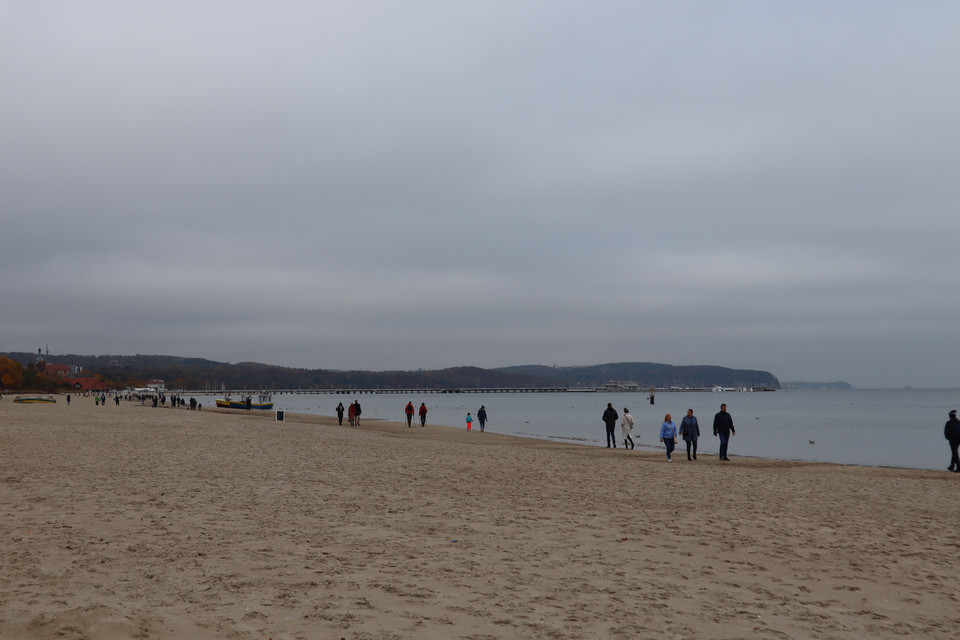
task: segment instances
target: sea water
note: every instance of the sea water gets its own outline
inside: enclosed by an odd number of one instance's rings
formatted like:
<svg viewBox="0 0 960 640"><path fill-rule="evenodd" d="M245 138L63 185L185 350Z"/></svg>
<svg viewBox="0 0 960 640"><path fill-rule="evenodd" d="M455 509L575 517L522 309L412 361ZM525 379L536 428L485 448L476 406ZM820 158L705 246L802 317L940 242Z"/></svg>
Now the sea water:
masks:
<svg viewBox="0 0 960 640"><path fill-rule="evenodd" d="M712 433L713 416L725 402L737 428L729 449L730 456L748 456L774 459L927 469L945 469L951 456L942 431L950 409L960 408L960 391L927 389L871 390L841 390L750 392L656 392L652 406L647 393L598 393L578 392L536 393L371 394L349 395L321 394L282 394L273 396L276 410L334 416L337 404L360 400L364 418L405 422L404 409L409 400L418 408L423 401L428 407L428 423L465 429L467 411L474 415L483 404L489 416L487 428L491 432L578 443L590 446L605 445L605 430L601 416L609 401L621 416L626 406L635 418L633 438L639 448L663 450L658 438L660 425L668 412L678 427L688 408L694 410L702 432L698 450L705 456L716 455L719 443ZM685 451L683 441L678 441L680 458ZM622 437L618 420L617 437Z"/></svg>

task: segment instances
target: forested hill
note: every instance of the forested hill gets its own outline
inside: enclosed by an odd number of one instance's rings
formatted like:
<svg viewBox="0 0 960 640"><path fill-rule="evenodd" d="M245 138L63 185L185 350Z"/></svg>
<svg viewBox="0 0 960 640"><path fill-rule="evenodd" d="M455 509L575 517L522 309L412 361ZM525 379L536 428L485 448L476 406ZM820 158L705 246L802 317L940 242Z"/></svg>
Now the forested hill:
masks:
<svg viewBox="0 0 960 640"><path fill-rule="evenodd" d="M531 387L544 386L597 387L608 381L633 381L643 388L741 386L780 388L778 378L765 371L731 369L717 366L677 366L664 364L631 362L572 367L554 367L535 365L487 369L466 366L435 370L399 371L351 371L291 368L250 362L231 364L198 358L152 355L117 356L49 355L44 358L50 363L81 366L84 376L98 375L117 387L141 386L150 379L162 379L169 389L287 389L414 388L447 389L482 387ZM18 352L3 354L27 366L35 362L38 354Z"/></svg>
<svg viewBox="0 0 960 640"><path fill-rule="evenodd" d="M551 367L536 365L500 368L496 370L512 374L523 374L540 379L549 380L558 385L571 386L600 386L606 381L634 381L642 388L667 388L671 387L692 388L712 387L718 385L725 387L765 387L778 390L781 384L774 375L766 371L733 369L710 365L680 366L656 363L631 362L569 367Z"/></svg>

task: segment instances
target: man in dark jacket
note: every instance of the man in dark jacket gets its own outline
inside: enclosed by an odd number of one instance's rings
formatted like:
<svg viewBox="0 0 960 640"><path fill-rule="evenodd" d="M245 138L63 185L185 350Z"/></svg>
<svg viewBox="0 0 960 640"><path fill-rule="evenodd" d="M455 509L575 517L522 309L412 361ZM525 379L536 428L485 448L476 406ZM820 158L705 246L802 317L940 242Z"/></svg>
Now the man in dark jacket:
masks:
<svg viewBox="0 0 960 640"><path fill-rule="evenodd" d="M602 418L606 426L607 448L610 448L612 443L613 448L616 448L615 427L619 416L615 409L612 407L612 403L608 403L607 407L603 414Z"/></svg>
<svg viewBox="0 0 960 640"><path fill-rule="evenodd" d="M735 430L731 416L726 410L726 403L722 404L719 412L715 415L713 427L713 432L715 436L719 436L720 442L719 459L722 461L729 461L727 454L727 450L730 436L735 435Z"/></svg>
<svg viewBox="0 0 960 640"><path fill-rule="evenodd" d="M960 420L958 420L956 410L949 411L949 419L946 423L944 429L944 437L948 440L952 454L950 465L948 471L960 472L960 453L957 452L960 447Z"/></svg>

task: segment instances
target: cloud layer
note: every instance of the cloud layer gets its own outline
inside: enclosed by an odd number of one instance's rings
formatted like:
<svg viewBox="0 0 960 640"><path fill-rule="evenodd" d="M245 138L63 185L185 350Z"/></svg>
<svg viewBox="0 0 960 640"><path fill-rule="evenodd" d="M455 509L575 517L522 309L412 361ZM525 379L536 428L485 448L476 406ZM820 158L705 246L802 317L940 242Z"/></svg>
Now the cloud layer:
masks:
<svg viewBox="0 0 960 640"><path fill-rule="evenodd" d="M845 379L857 386L960 386L960 306L956 294L960 149L959 6L950 2L835 4L698 3L675 6L647 2L319 3L284 1L261 6L218 2L104 3L23 3L3 10L8 35L0 43L0 193L4 194L0 250L1 350L22 351L48 345L53 353L157 353L316 368L415 369L457 365L576 364L631 360L767 369L782 379Z"/></svg>

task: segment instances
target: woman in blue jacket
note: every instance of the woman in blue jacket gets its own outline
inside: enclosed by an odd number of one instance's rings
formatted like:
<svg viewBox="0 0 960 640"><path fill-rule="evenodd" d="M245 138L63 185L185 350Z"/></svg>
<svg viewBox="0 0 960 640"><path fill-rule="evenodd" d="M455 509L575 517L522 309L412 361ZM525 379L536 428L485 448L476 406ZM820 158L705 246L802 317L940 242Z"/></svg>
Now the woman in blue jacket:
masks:
<svg viewBox="0 0 960 640"><path fill-rule="evenodd" d="M660 429L660 441L663 442L666 447L667 462L672 462L671 455L675 446L675 439L677 434L677 430L676 426L672 420L672 416L668 413L665 417Z"/></svg>

